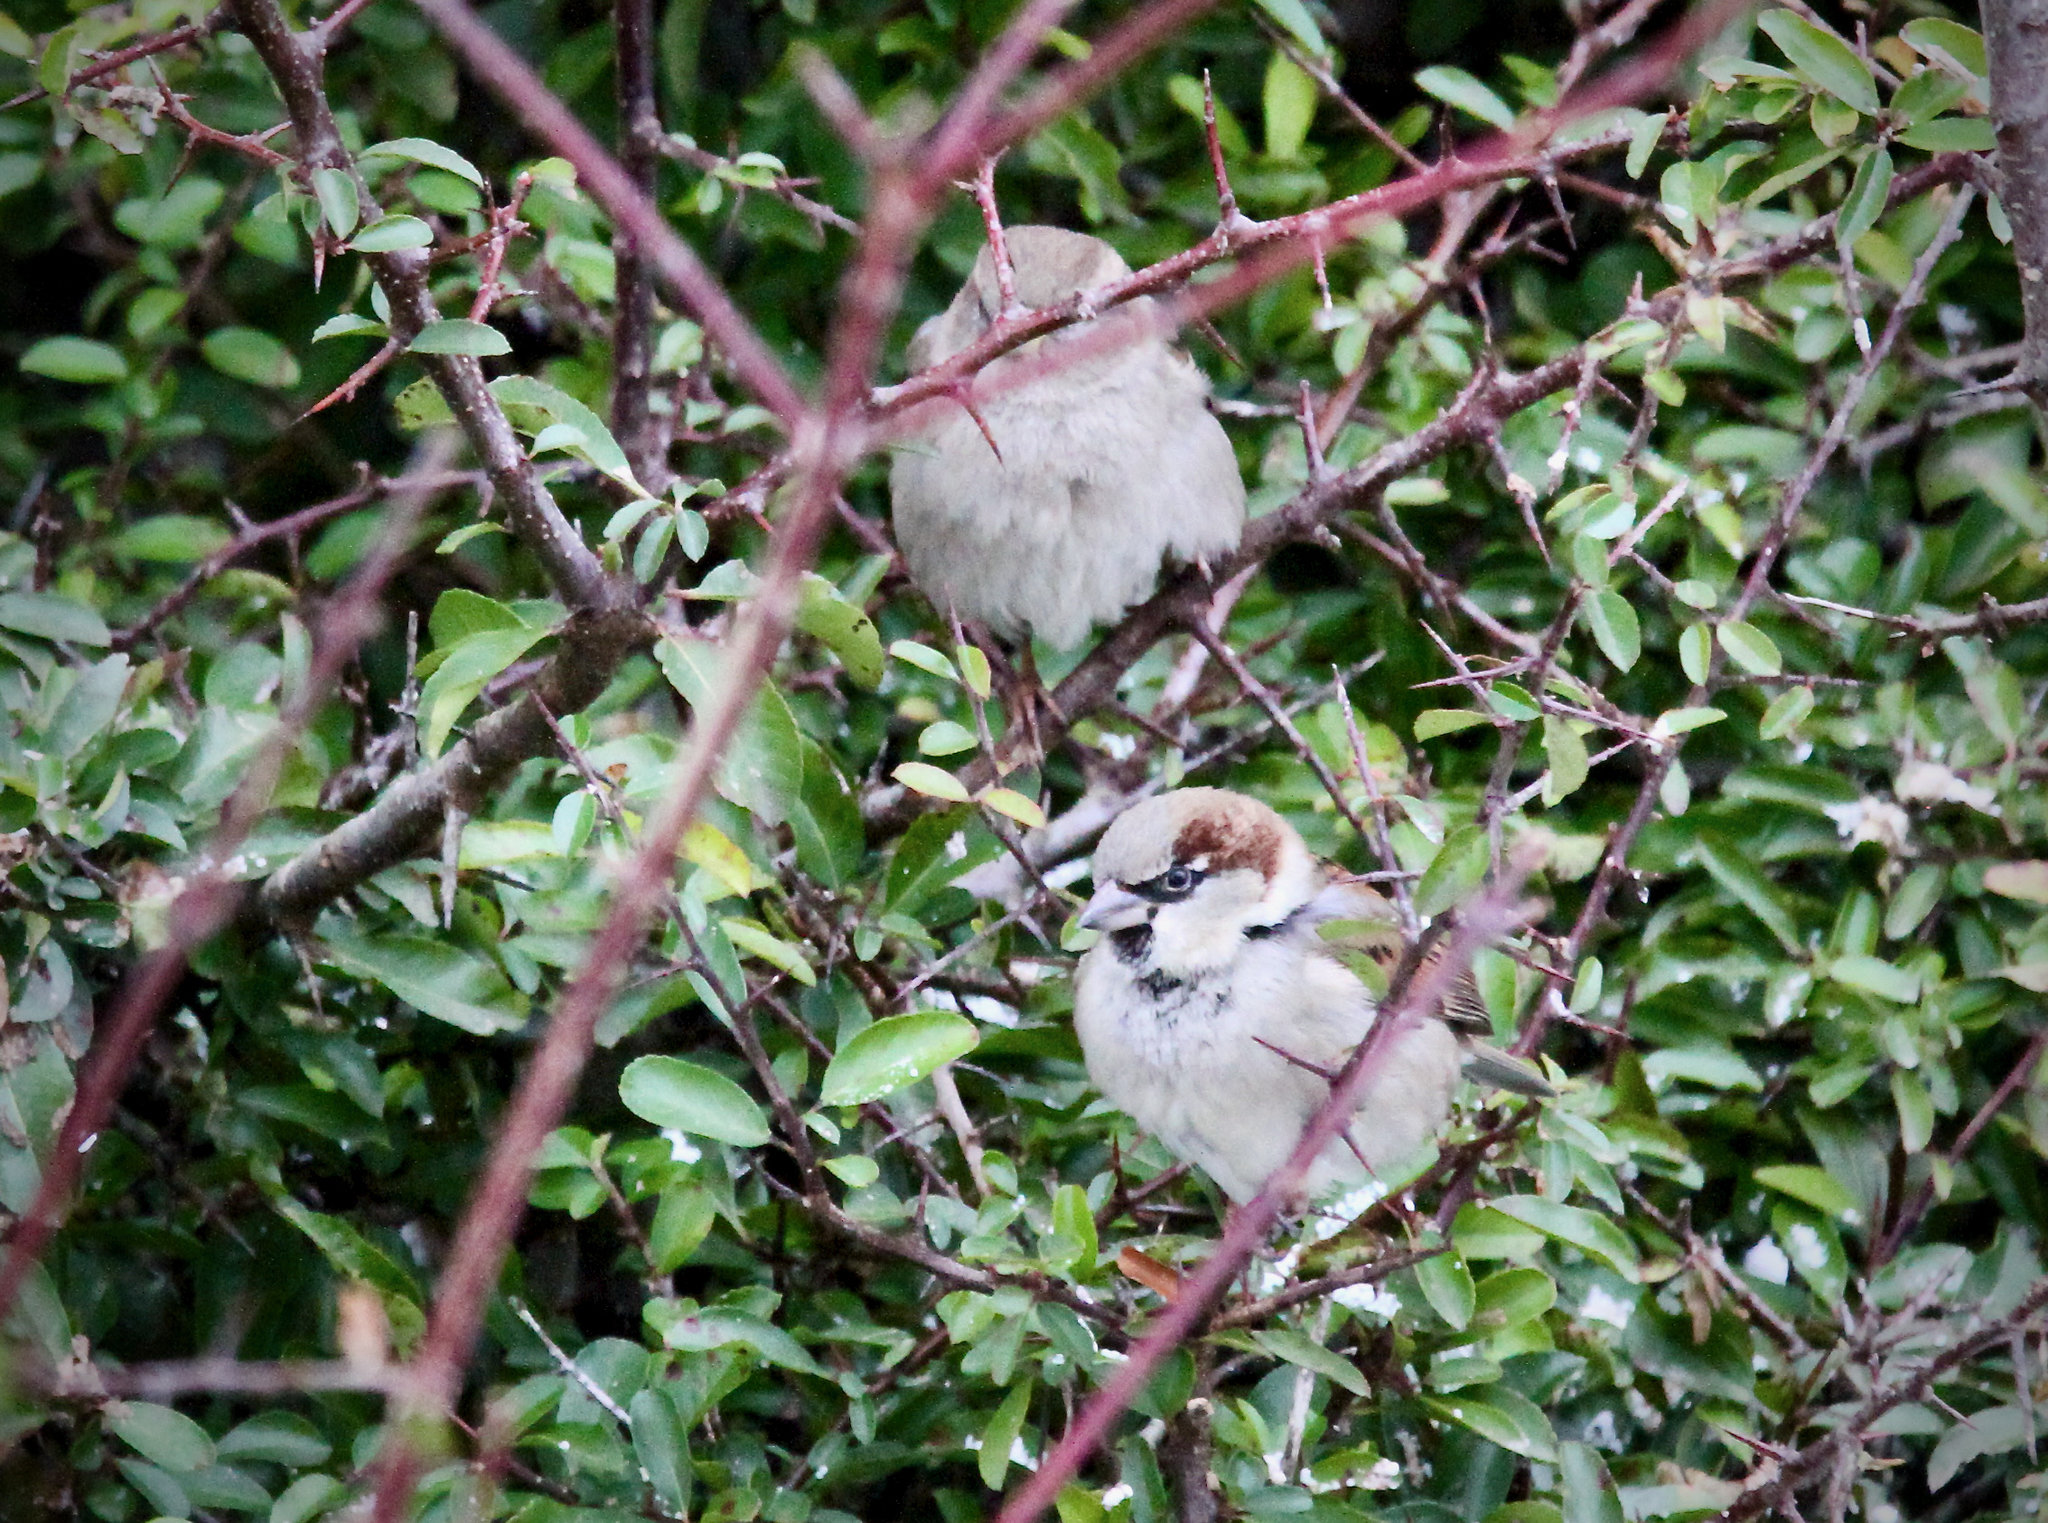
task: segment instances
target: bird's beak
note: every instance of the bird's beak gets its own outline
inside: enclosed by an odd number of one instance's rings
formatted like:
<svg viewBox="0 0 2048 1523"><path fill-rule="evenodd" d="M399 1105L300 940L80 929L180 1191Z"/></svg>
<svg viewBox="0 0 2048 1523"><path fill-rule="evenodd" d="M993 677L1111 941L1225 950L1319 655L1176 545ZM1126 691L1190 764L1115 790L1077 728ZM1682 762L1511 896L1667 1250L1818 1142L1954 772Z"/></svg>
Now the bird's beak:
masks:
<svg viewBox="0 0 2048 1523"><path fill-rule="evenodd" d="M1148 919L1153 907L1150 902L1110 879L1099 886L1081 913L1079 924L1086 929L1101 931L1115 931L1142 924Z"/></svg>

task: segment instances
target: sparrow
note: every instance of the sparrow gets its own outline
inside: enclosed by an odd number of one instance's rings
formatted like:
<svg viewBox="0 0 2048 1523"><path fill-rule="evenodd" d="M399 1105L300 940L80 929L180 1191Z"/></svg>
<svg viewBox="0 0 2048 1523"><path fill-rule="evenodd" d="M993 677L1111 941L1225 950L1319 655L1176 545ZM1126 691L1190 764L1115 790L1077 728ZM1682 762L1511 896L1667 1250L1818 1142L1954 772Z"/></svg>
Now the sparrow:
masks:
<svg viewBox="0 0 2048 1523"><path fill-rule="evenodd" d="M1235 547L1245 520L1245 493L1229 439L1206 407L1207 381L1186 354L1157 333L1155 301L1139 297L1097 317L1027 343L983 367L958 398L936 398L914 411L892 460L890 486L895 532L912 577L936 605L1013 640L1035 635L1057 648L1070 648L1152 592L1165 559L1194 563ZM1021 226L1006 230L1015 299L1024 308L1039 309L1130 274L1129 266L1105 241L1055 227ZM985 246L949 307L920 327L907 350L911 367L921 371L971 346L1003 314L994 258Z"/></svg>
<svg viewBox="0 0 2048 1523"><path fill-rule="evenodd" d="M1249 1201L1287 1158L1330 1093L1331 1081L1378 1018L1376 998L1339 957L1340 946L1366 946L1374 960L1390 966L1401 950L1391 905L1376 891L1319 863L1290 824L1259 800L1228 790L1192 786L1156 796L1130 807L1109 826L1092 861L1095 889L1079 923L1102 934L1076 970L1074 1019L1091 1080L1104 1095L1177 1156L1203 1169L1233 1203ZM1456 1028L1491 1029L1476 989L1467 978L1434 1018L1412 1019L1383 1050L1346 1130L1319 1155L1288 1205L1290 1211L1379 1177L1435 1139L1447 1121L1460 1075L1525 1095L1548 1096L1551 1086L1520 1060L1477 1043Z"/></svg>

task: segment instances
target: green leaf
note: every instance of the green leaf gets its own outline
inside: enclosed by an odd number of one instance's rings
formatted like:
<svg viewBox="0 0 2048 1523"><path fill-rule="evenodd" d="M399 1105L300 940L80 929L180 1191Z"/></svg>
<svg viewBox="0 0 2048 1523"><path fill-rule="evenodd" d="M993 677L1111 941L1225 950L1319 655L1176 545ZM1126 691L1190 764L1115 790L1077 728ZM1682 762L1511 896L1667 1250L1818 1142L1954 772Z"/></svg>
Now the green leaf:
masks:
<svg viewBox="0 0 2048 1523"><path fill-rule="evenodd" d="M952 661L942 653L920 643L900 638L890 644L888 654L932 675L951 681L959 681L959 675Z"/></svg>
<svg viewBox="0 0 2048 1523"><path fill-rule="evenodd" d="M1419 743L1442 735L1492 723L1491 717L1472 710L1430 709L1419 715L1414 723L1414 736Z"/></svg>
<svg viewBox="0 0 2048 1523"><path fill-rule="evenodd" d="M211 519L185 514L163 514L137 520L111 538L107 547L115 554L139 561L180 565L197 563L233 541L228 529Z"/></svg>
<svg viewBox="0 0 2048 1523"><path fill-rule="evenodd" d="M922 754L934 756L947 756L974 749L978 743L975 733L959 723L942 719L926 727L919 735L918 748Z"/></svg>
<svg viewBox="0 0 2048 1523"><path fill-rule="evenodd" d="M273 1411L256 1414L229 1431L216 1444L217 1457L220 1462L255 1461L298 1467L323 1465L331 1457L333 1446L308 1419L291 1412Z"/></svg>
<svg viewBox="0 0 2048 1523"><path fill-rule="evenodd" d="M1121 181L1122 156L1116 145L1081 112L1071 112L1050 123L1026 142L1026 159L1031 167L1043 173L1072 179L1083 216L1092 224L1130 216L1129 197Z"/></svg>
<svg viewBox="0 0 2048 1523"><path fill-rule="evenodd" d="M269 1523L304 1523L336 1508L347 1498L347 1490L340 1481L328 1475L315 1473L300 1476L279 1493L269 1512Z"/></svg>
<svg viewBox="0 0 2048 1523"><path fill-rule="evenodd" d="M1625 672L1632 668L1640 654L1641 642L1639 622L1635 610L1621 594L1610 589L1601 589L1588 596L1582 605L1595 640L1603 653L1619 670Z"/></svg>
<svg viewBox="0 0 2048 1523"><path fill-rule="evenodd" d="M464 319L441 319L425 324L407 347L410 352L421 354L488 357L511 353L511 343L503 333L487 324Z"/></svg>
<svg viewBox="0 0 2048 1523"><path fill-rule="evenodd" d="M1909 1155L1924 1152L1932 1137L1934 1125L1934 1109L1927 1087L1915 1072L1896 1067L1891 1074L1890 1085L1895 1107L1900 1120L1902 1146Z"/></svg>
<svg viewBox="0 0 2048 1523"><path fill-rule="evenodd" d="M1361 1397L1370 1396L1370 1387L1363 1373L1342 1356L1314 1341L1298 1330L1282 1326L1253 1331L1252 1340L1268 1354L1328 1379L1334 1384Z"/></svg>
<svg viewBox="0 0 2048 1523"><path fill-rule="evenodd" d="M1825 1169L1808 1165L1771 1165L1754 1169L1753 1177L1757 1183L1813 1207L1827 1215L1852 1224L1861 1219L1855 1196L1845 1186Z"/></svg>
<svg viewBox="0 0 2048 1523"><path fill-rule="evenodd" d="M1854 181L1837 214L1836 240L1839 248L1848 250L1876 224L1885 207L1893 176L1893 163L1887 151L1881 145L1871 151L1859 166Z"/></svg>
<svg viewBox="0 0 2048 1523"><path fill-rule="evenodd" d="M1586 746L1569 720L1556 716L1547 716L1544 721L1543 744L1548 767L1544 780L1542 797L1546 806L1554 806L1586 782L1590 764Z"/></svg>
<svg viewBox="0 0 2048 1523"><path fill-rule="evenodd" d="M1415 893L1416 911L1426 917L1433 917L1461 902L1479 887L1490 864L1490 843L1487 831L1475 825L1463 827L1449 834L1424 873Z"/></svg>
<svg viewBox="0 0 2048 1523"><path fill-rule="evenodd" d="M996 1410L983 1430L977 1459L979 1474L985 1486L992 1490L1001 1489L1011 1461L1012 1450L1020 1436L1036 1387L1035 1381L1027 1378L1018 1382Z"/></svg>
<svg viewBox="0 0 2048 1523"><path fill-rule="evenodd" d="M355 976L381 985L402 1001L425 1014L482 1037L516 1029L526 1022L527 1004L496 967L443 940L424 936L384 934L373 937L352 933L328 932L322 937L325 960Z"/></svg>
<svg viewBox="0 0 2048 1523"><path fill-rule="evenodd" d="M1900 38L1916 52L1933 61L1951 63L1963 72L1980 80L1988 79L1988 60L1984 39L1980 33L1961 23L1938 17L1921 17L1907 22L1900 30Z"/></svg>
<svg viewBox="0 0 2048 1523"><path fill-rule="evenodd" d="M156 285L139 292L129 305L125 324L130 337L140 342L146 342L165 329L172 320L185 309L188 300L186 292Z"/></svg>
<svg viewBox="0 0 2048 1523"><path fill-rule="evenodd" d="M249 327L229 326L214 330L201 341L201 350L208 363L223 374L264 389L286 390L296 386L300 379L299 365L287 347L268 333Z"/></svg>
<svg viewBox="0 0 2048 1523"><path fill-rule="evenodd" d="M648 1233L653 1266L658 1273L669 1274L684 1264L702 1243L716 1221L717 1207L711 1191L691 1184L664 1188Z"/></svg>
<svg viewBox="0 0 2048 1523"><path fill-rule="evenodd" d="M189 176L176 182L159 198L139 198L122 203L114 212L115 226L137 242L165 249L195 248L204 238L207 220L218 208L226 195L222 184L204 176Z"/></svg>
<svg viewBox="0 0 2048 1523"><path fill-rule="evenodd" d="M488 389L506 409L515 427L532 438L551 425L566 424L582 438L570 451L641 497L651 496L635 479L625 455L601 417L565 391L529 376L511 375L492 380Z"/></svg>
<svg viewBox="0 0 2048 1523"><path fill-rule="evenodd" d="M485 181L480 171L463 156L433 140L415 137L379 141L362 150L357 161L390 158L420 163L458 176L483 189Z"/></svg>
<svg viewBox="0 0 2048 1523"><path fill-rule="evenodd" d="M326 225L335 236L346 239L354 230L359 222L360 206L356 183L351 175L344 170L328 167L314 169L310 175L315 197Z"/></svg>
<svg viewBox="0 0 2048 1523"><path fill-rule="evenodd" d="M829 1378L828 1373L788 1332L762 1319L742 1313L708 1308L700 1312L680 1311L674 1302L650 1304L643 1315L668 1348L684 1351L703 1352L737 1345L751 1350L769 1363L801 1373Z"/></svg>
<svg viewBox="0 0 2048 1523"><path fill-rule="evenodd" d="M431 226L420 218L408 215L391 215L384 217L364 228L350 241L350 248L357 253L385 253L430 247L435 239ZM415 341L414 352L462 352L501 353L507 350L461 351L421 350Z"/></svg>
<svg viewBox="0 0 2048 1523"><path fill-rule="evenodd" d="M1597 1450L1581 1441L1560 1443L1558 1454L1562 1523L1624 1523L1624 1512L1618 1490Z"/></svg>
<svg viewBox="0 0 2048 1523"><path fill-rule="evenodd" d="M74 336L59 336L40 340L25 350L18 363L21 371L79 384L104 384L124 380L128 373L127 362L118 350L100 341Z"/></svg>
<svg viewBox="0 0 2048 1523"><path fill-rule="evenodd" d="M1381 492L1382 500L1392 506L1428 506L1448 500L1450 493L1446 483L1438 479L1425 476L1410 476L1390 482Z"/></svg>
<svg viewBox="0 0 2048 1523"><path fill-rule="evenodd" d="M1716 627L1719 643L1737 665L1752 675L1767 676L1781 675L1783 668L1782 656L1770 637L1746 621L1728 620Z"/></svg>
<svg viewBox="0 0 2048 1523"><path fill-rule="evenodd" d="M1811 712L1815 704L1814 691L1809 687L1789 687L1775 698L1767 708L1759 723L1759 735L1765 740L1779 740L1792 733Z"/></svg>
<svg viewBox="0 0 2048 1523"><path fill-rule="evenodd" d="M1836 958L1828 966L1828 977L1836 982L1896 1003L1916 1004L1921 994L1921 979L1918 975L1873 956L1853 954Z"/></svg>
<svg viewBox="0 0 2048 1523"><path fill-rule="evenodd" d="M754 1099L734 1081L707 1067L663 1054L639 1057L627 1065L619 1081L620 1098L629 1111L658 1127L680 1131L743 1147L757 1147L770 1141L771 1132L764 1114Z"/></svg>
<svg viewBox="0 0 2048 1523"><path fill-rule="evenodd" d="M173 1472L199 1471L215 1463L216 1453L212 1439L196 1422L173 1409L152 1403L115 1401L107 1407L104 1419L107 1428L148 1460Z"/></svg>
<svg viewBox="0 0 2048 1523"><path fill-rule="evenodd" d="M1473 1313L1476 1332L1489 1333L1517 1326L1544 1314L1556 1303L1556 1283L1542 1270L1531 1267L1516 1267L1498 1271L1482 1280L1475 1289Z"/></svg>
<svg viewBox="0 0 2048 1523"><path fill-rule="evenodd" d="M1686 627L1680 635L1679 652L1681 669L1688 680L1696 684L1704 684L1711 674L1712 634L1708 625L1694 624Z"/></svg>
<svg viewBox="0 0 2048 1523"><path fill-rule="evenodd" d="M864 1189L875 1183L879 1176L879 1166L872 1157L865 1154L848 1154L840 1157L824 1160L822 1166L853 1189Z"/></svg>
<svg viewBox="0 0 2048 1523"><path fill-rule="evenodd" d="M1318 89L1312 77L1282 51L1274 49L1265 74L1262 97L1266 151L1269 157L1278 160L1291 160L1299 154L1312 123L1318 100Z"/></svg>
<svg viewBox="0 0 2048 1523"><path fill-rule="evenodd" d="M1690 1316L1666 1313L1647 1298L1633 1310L1621 1343L1632 1366L1643 1375L1656 1377L1706 1398L1715 1398L1747 1405L1753 1398L1756 1377L1748 1325L1726 1311L1713 1315L1704 1339Z"/></svg>
<svg viewBox="0 0 2048 1523"><path fill-rule="evenodd" d="M1503 1384L1467 1389L1449 1397L1425 1397L1423 1405L1440 1420L1456 1423L1513 1453L1541 1462L1550 1462L1556 1458L1556 1440L1547 1418L1532 1401Z"/></svg>
<svg viewBox="0 0 2048 1523"><path fill-rule="evenodd" d="M1638 1277L1638 1258L1634 1245L1619 1226L1593 1212L1552 1201L1540 1196L1511 1196L1490 1201L1491 1209L1584 1252L1632 1282Z"/></svg>
<svg viewBox="0 0 2048 1523"><path fill-rule="evenodd" d="M1599 1006L1604 986L1604 964L1597 958L1590 956L1582 960L1576 972L1568 1006L1569 1011L1574 1014L1584 1014Z"/></svg>
<svg viewBox="0 0 2048 1523"><path fill-rule="evenodd" d="M832 650L856 685L871 692L878 688L883 680L885 661L879 635L871 618L860 608L847 601L829 580L810 572L803 579L801 599L796 617L797 627Z"/></svg>
<svg viewBox="0 0 2048 1523"><path fill-rule="evenodd" d="M976 1047L980 1038L972 1021L950 1012L926 1011L880 1019L841 1043L821 1081L821 1103L828 1105L856 1105L879 1099L928 1076L942 1065L965 1055Z"/></svg>
<svg viewBox="0 0 2048 1523"><path fill-rule="evenodd" d="M1881 106L1871 69L1842 38L1791 11L1782 9L1765 12L1757 24L1779 47L1802 78L1864 114L1875 115Z"/></svg>
<svg viewBox="0 0 2048 1523"><path fill-rule="evenodd" d="M1990 153L1997 147L1992 122L1980 117L1947 116L1909 126L1897 134L1896 140L1906 146L1932 153Z"/></svg>
<svg viewBox="0 0 2048 1523"><path fill-rule="evenodd" d="M1728 894L1767 926L1790 954L1802 954L1795 921L1774 884L1756 867L1747 854L1717 836L1703 833L1695 839L1695 853L1701 864Z"/></svg>
<svg viewBox="0 0 2048 1523"><path fill-rule="evenodd" d="M1975 1412L1943 1433L1927 1462L1926 1483L1930 1493L1944 1489L1967 1463L1985 1456L2010 1452L2031 1442L2036 1431L2036 1418L2030 1407L2000 1406Z"/></svg>
<svg viewBox="0 0 2048 1523"><path fill-rule="evenodd" d="M1942 867L1932 864L1923 864L1905 875L1894 891L1883 918L1883 934L1891 940L1901 940L1911 935L1921 924L1939 901L1945 887L1947 875ZM2044 864L2043 893L2048 895L2048 864Z"/></svg>
<svg viewBox="0 0 2048 1523"><path fill-rule="evenodd" d="M1093 1270L1099 1253L1098 1236L1093 1213L1084 1190L1078 1185L1066 1184L1054 1192L1051 1215L1053 1231L1062 1241L1075 1245L1072 1255L1057 1267L1084 1279Z"/></svg>
<svg viewBox="0 0 2048 1523"><path fill-rule="evenodd" d="M1463 69L1447 65L1435 65L1420 70L1415 77L1416 85L1430 95L1496 128L1507 130L1515 125L1515 113L1494 91Z"/></svg>
<svg viewBox="0 0 2048 1523"><path fill-rule="evenodd" d="M0 629L6 629L48 640L103 647L111 643L112 633L97 613L87 606L61 594L46 592L0 592Z"/></svg>
<svg viewBox="0 0 2048 1523"><path fill-rule="evenodd" d="M1329 47L1322 35L1314 17L1302 0L1254 0L1255 5L1276 25L1315 57L1325 60L1329 55Z"/></svg>
<svg viewBox="0 0 2048 1523"><path fill-rule="evenodd" d="M1660 716L1652 728L1652 734L1661 739L1684 733L1724 720L1726 716L1723 711L1709 706L1695 706L1671 710Z"/></svg>
<svg viewBox="0 0 2048 1523"><path fill-rule="evenodd" d="M1464 1261L1454 1253L1446 1252L1424 1259L1414 1267L1426 1300L1439 1316L1453 1329L1463 1331L1470 1323L1474 1310L1475 1292L1472 1276Z"/></svg>
<svg viewBox="0 0 2048 1523"><path fill-rule="evenodd" d="M452 412L432 378L423 377L404 388L393 401L399 427L409 431L452 424L454 420Z"/></svg>
<svg viewBox="0 0 2048 1523"><path fill-rule="evenodd" d="M70 687L51 716L41 738L41 748L50 755L68 760L77 756L89 743L102 738L121 706L130 671L128 657L117 653L75 673Z"/></svg>
<svg viewBox="0 0 2048 1523"><path fill-rule="evenodd" d="M647 1482L664 1509L677 1517L688 1513L693 1481L689 1442L675 1406L659 1388L649 1387L634 1393L628 1406L633 1453Z"/></svg>
<svg viewBox="0 0 2048 1523"><path fill-rule="evenodd" d="M438 650L446 650L475 634L528 628L527 621L508 605L467 588L452 588L440 594L429 617L428 631L432 646Z"/></svg>
<svg viewBox="0 0 2048 1523"><path fill-rule="evenodd" d="M521 628L492 630L466 637L453 646L422 686L418 702L422 753L430 759L438 757L458 718L487 684L551 632L544 628Z"/></svg>
<svg viewBox="0 0 2048 1523"><path fill-rule="evenodd" d="M722 795L738 803L769 825L784 823L803 801L806 779L805 742L788 702L772 684L764 684L720 762L718 786ZM727 653L714 643L669 633L656 645L655 656L664 674L693 710L703 710L723 683Z"/></svg>

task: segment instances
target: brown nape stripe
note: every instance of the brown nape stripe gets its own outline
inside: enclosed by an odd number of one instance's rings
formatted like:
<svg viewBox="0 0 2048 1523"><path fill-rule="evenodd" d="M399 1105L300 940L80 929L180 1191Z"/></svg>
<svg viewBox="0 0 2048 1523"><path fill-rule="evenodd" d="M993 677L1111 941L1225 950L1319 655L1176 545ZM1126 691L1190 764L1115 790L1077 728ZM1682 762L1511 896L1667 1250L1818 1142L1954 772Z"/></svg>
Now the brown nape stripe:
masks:
<svg viewBox="0 0 2048 1523"><path fill-rule="evenodd" d="M1283 845L1281 834L1272 822L1247 811L1232 809L1206 810L1185 822L1175 840L1173 860L1189 864L1205 857L1212 873L1248 867L1270 880L1278 871Z"/></svg>

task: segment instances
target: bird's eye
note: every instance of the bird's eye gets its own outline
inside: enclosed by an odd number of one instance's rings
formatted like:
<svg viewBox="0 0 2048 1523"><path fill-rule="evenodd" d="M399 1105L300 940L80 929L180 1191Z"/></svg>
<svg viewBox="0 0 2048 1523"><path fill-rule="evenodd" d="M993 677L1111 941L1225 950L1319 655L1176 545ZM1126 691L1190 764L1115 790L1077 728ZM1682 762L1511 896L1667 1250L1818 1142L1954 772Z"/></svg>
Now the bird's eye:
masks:
<svg viewBox="0 0 2048 1523"><path fill-rule="evenodd" d="M1183 895L1192 891L1200 879L1200 874L1192 868L1182 865L1176 865L1169 868L1160 878L1160 885L1166 892L1176 895Z"/></svg>

